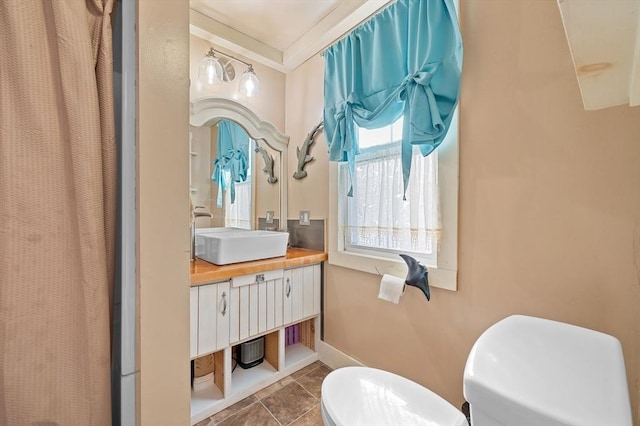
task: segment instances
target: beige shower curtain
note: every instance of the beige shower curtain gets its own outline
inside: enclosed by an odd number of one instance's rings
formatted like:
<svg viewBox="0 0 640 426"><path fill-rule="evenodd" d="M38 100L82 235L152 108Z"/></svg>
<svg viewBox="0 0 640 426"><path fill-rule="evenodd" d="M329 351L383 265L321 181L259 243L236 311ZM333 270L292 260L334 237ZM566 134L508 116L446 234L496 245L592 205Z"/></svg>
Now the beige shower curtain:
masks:
<svg viewBox="0 0 640 426"><path fill-rule="evenodd" d="M0 0L0 425L111 425L110 376L110 317L113 279L116 158L113 121L111 25L110 20L113 0Z"/></svg>

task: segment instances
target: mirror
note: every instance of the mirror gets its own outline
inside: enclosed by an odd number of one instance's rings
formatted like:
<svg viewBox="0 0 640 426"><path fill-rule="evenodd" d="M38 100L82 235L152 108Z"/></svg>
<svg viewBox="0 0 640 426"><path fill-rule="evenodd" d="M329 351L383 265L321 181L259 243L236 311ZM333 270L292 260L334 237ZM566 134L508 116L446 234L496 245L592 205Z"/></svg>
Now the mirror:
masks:
<svg viewBox="0 0 640 426"><path fill-rule="evenodd" d="M190 190L194 205L201 207L197 209L196 228L232 226L253 229L258 229L258 218L266 218L268 210L273 212L274 224L265 223L264 229L286 229L287 185L287 177L286 173L288 137L270 123L260 120L251 110L232 100L221 98L203 98L191 103L190 127ZM213 180L216 159L220 160L217 154L219 136L227 134L230 130L240 137L235 140L243 140L242 135L246 135L250 140L247 148L242 149L246 154L247 173L245 182L235 182L234 188L235 200L231 203L231 187L223 188L220 199L217 194L222 187ZM211 213L211 219L208 215L199 213Z"/></svg>

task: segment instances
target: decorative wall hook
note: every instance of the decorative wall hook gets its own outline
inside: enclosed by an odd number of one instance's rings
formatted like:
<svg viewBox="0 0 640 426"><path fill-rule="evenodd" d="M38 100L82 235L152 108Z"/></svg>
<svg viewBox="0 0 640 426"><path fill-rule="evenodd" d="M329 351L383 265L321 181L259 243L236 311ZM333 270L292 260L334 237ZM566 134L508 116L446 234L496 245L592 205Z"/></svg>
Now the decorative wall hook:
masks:
<svg viewBox="0 0 640 426"><path fill-rule="evenodd" d="M274 160L273 156L268 153L264 148L260 146L257 140L255 141L256 145L255 152L260 153L265 163L265 167L262 170L269 175L267 179L267 183L273 184L277 182L278 178L274 174Z"/></svg>
<svg viewBox="0 0 640 426"><path fill-rule="evenodd" d="M419 288L425 295L428 301L430 300L430 291L427 277L428 273L427 268L412 257L404 254L398 255L407 263L408 269L407 276L405 280L405 284Z"/></svg>
<svg viewBox="0 0 640 426"><path fill-rule="evenodd" d="M307 172L304 169L305 165L309 162L314 160L314 158L308 154L310 147L313 143L316 136L323 128L323 123L322 121L317 125L315 126L305 139L303 143L302 148L298 147L296 149L298 161L297 171L292 175L296 179L301 179L307 176Z"/></svg>

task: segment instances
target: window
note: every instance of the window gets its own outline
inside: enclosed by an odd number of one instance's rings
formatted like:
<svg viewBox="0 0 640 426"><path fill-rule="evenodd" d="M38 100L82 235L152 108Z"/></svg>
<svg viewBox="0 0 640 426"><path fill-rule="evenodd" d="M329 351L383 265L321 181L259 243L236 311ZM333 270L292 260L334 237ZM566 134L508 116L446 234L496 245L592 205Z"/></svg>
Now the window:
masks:
<svg viewBox="0 0 640 426"><path fill-rule="evenodd" d="M340 238L344 238L345 250L383 256L396 256L400 253L404 253L427 260L429 265L436 266L437 238L440 230L439 217L439 203L437 179L437 152L424 158L416 148L412 160L412 171L405 201L402 197L403 187L400 145L401 141L403 119L401 118L392 125L373 130L359 129L359 135L361 154L356 156L356 170L353 180L353 197L345 197L342 201L346 206L343 225L344 233ZM347 191L348 179L343 179L339 182L341 195Z"/></svg>
<svg viewBox="0 0 640 426"><path fill-rule="evenodd" d="M402 132L402 117L392 125L373 130L359 129L359 143L361 152L356 158L356 172L352 179L353 197L347 197L349 182L347 165L331 163L330 222L329 263L341 266L378 274L388 273L400 276L406 273L406 266L397 254L404 253L417 258L428 267L430 285L455 290L456 282L458 161L457 140L457 117L454 117L449 133L441 146L429 156L424 157L414 148L410 181L404 202L400 147Z"/></svg>

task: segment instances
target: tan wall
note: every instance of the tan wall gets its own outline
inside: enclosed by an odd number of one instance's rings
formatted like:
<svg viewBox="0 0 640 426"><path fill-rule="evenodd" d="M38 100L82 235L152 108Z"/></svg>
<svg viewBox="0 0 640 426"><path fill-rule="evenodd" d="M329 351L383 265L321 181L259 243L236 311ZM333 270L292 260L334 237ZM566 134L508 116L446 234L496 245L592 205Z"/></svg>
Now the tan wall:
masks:
<svg viewBox="0 0 640 426"><path fill-rule="evenodd" d="M137 425L188 425L190 421L189 306L189 238L188 169L188 29L189 23L188 6L183 0L164 0L160 8L156 0L139 0L138 5L139 50L138 95L138 285L139 290L138 325L138 386L136 398Z"/></svg>
<svg viewBox="0 0 640 426"><path fill-rule="evenodd" d="M434 288L430 302L411 288L398 306L377 300L379 277L338 267L327 266L325 302L325 341L370 366L394 371L431 388L458 407L463 403L462 373L471 345L488 326L510 314L519 313L569 322L611 334L622 341L634 415L637 425L640 370L640 108L619 107L595 112L584 112L556 2L551 0L461 0L461 23L465 45L460 124L459 289L456 293ZM287 131L298 145L320 115L322 96L322 60L316 56L287 76ZM310 208L314 217L328 216L326 146L317 145L312 151L318 161L308 164L309 178L290 184L290 217L303 208ZM295 169L295 156L290 163L291 174Z"/></svg>
<svg viewBox="0 0 640 426"><path fill-rule="evenodd" d="M288 187L289 191L288 204L288 212L289 218L296 219L300 210L310 210L312 219L324 219L328 217L328 157L327 146L323 133L317 136L308 153L315 158L303 168L309 174L305 178L298 180L293 178L293 173L297 170L298 164L296 149L301 148L306 137L322 119L324 61L318 54L287 75L286 105L287 117L286 133L290 136L289 154Z"/></svg>

